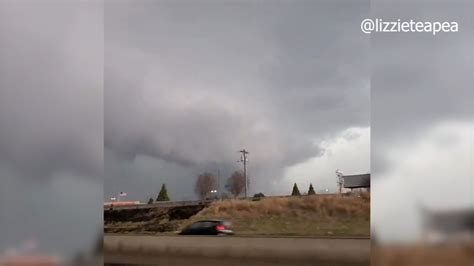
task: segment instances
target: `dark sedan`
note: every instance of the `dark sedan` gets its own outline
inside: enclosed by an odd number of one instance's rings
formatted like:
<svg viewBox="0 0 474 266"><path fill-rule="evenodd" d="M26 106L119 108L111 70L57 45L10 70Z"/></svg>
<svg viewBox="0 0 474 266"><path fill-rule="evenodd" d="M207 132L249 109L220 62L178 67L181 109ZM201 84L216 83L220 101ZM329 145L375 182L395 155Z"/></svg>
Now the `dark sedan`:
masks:
<svg viewBox="0 0 474 266"><path fill-rule="evenodd" d="M222 220L201 220L190 225L184 229L178 234L183 235L233 235L234 233L231 226L230 222Z"/></svg>

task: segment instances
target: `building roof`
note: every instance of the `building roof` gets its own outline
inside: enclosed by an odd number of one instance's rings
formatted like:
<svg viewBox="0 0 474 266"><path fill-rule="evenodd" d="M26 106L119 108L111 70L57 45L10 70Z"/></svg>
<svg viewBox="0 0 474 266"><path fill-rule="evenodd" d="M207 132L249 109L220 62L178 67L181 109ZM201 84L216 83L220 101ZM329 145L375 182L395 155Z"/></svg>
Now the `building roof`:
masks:
<svg viewBox="0 0 474 266"><path fill-rule="evenodd" d="M361 174L357 175L345 175L343 176L344 182L344 188L369 188L370 186L370 174Z"/></svg>

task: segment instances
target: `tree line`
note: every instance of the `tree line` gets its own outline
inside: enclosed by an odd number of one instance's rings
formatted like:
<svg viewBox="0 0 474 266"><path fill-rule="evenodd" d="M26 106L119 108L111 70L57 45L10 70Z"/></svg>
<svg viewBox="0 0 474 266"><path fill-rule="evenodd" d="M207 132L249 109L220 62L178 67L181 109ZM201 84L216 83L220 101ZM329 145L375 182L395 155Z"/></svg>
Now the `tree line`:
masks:
<svg viewBox="0 0 474 266"><path fill-rule="evenodd" d="M212 173L206 172L205 173L198 175L195 183L194 190L200 199L213 198L220 197L217 194L217 184L215 176ZM230 194L235 197L239 196L244 190L245 186L245 177L241 171L235 171L227 180L225 187ZM165 184L163 184L156 199L150 198L149 197L148 204L150 204L156 201L170 201L167 190ZM221 197L226 195L220 195Z"/></svg>
<svg viewBox="0 0 474 266"><path fill-rule="evenodd" d="M295 182L292 190L291 196L301 196L301 194L296 183ZM310 185L308 191L306 195L314 195L316 194L312 184L310 182Z"/></svg>
<svg viewBox="0 0 474 266"><path fill-rule="evenodd" d="M225 195L217 195L216 177L212 173L206 172L197 176L195 187L195 192L199 197L201 199L218 198L222 198L227 196ZM245 186L245 177L241 171L235 171L227 180L225 187L230 194L235 197L239 196L244 190ZM156 199L150 198L149 197L148 204L152 204L154 202L166 201L170 201L166 187L163 183ZM302 196L296 183L295 182L290 196ZM306 195L315 195L316 193L312 184L310 184ZM258 197L264 197L263 193L257 193Z"/></svg>

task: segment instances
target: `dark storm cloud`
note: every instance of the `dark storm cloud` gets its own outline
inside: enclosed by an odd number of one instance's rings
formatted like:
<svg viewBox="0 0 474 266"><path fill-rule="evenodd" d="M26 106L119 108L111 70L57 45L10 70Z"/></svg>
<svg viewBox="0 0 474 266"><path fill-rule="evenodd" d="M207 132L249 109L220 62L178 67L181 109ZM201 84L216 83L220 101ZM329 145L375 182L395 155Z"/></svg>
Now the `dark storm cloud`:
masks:
<svg viewBox="0 0 474 266"><path fill-rule="evenodd" d="M20 248L27 240L36 238L39 242L39 252L52 252L61 256L75 255L79 252L88 251L100 230L102 216L101 212L103 155L103 104L102 91L103 69L103 10L100 3L89 1L8 1L0 0L0 241L0 257L7 248Z"/></svg>
<svg viewBox="0 0 474 266"><path fill-rule="evenodd" d="M118 157L132 159L142 155L196 169L215 163L237 169L238 150L244 147L250 150L253 174L260 177L262 187L267 181L281 178L283 168L321 154L322 149L314 143L328 138L351 126L369 126L368 37L360 34L358 22L369 13L368 2L349 3L341 2L331 4L303 1L289 3L207 2L203 1L174 4L159 1L125 2L108 1L106 5L105 74L105 146ZM106 159L106 188L120 185L132 187L131 181L122 181L108 174Z"/></svg>
<svg viewBox="0 0 474 266"><path fill-rule="evenodd" d="M72 170L82 173L97 175L101 171L102 163L102 115L102 95L100 82L102 73L100 64L102 52L94 48L101 43L101 29L90 31L96 24L98 15L93 4L61 4L41 3L33 4L25 2L16 3L3 1L0 13L0 88L0 159L15 166L26 175L38 177L47 176L58 170ZM84 68L83 65L96 65L97 67ZM83 16L86 11L91 11L90 16Z"/></svg>

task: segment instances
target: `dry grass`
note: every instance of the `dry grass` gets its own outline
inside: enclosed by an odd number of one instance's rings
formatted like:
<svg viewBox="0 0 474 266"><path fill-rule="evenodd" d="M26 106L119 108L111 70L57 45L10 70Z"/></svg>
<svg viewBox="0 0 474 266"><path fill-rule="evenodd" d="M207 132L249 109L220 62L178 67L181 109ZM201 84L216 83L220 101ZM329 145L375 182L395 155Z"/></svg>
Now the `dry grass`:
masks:
<svg viewBox="0 0 474 266"><path fill-rule="evenodd" d="M329 196L312 196L272 198L266 198L259 201L237 200L228 200L218 201L214 203L209 207L200 212L199 215L212 215L232 217L234 215L245 215L253 217L257 216L278 215L285 215L294 214L301 211L308 213L315 213L323 217L346 216L358 216L368 214L370 210L369 198L345 197L331 195Z"/></svg>
<svg viewBox="0 0 474 266"><path fill-rule="evenodd" d="M230 220L234 225L235 231L240 234L281 235L356 236L368 236L370 232L370 195L365 194L360 197L347 197L336 195L322 195L297 197L265 198L259 201L239 200L225 200L216 202L193 217L182 225L185 226L197 220L206 219L223 219Z"/></svg>
<svg viewBox="0 0 474 266"><path fill-rule="evenodd" d="M379 266L396 266L400 265L415 266L451 266L474 265L474 244L469 245L455 245L433 246L414 245L412 246L381 246L372 247L372 265Z"/></svg>

